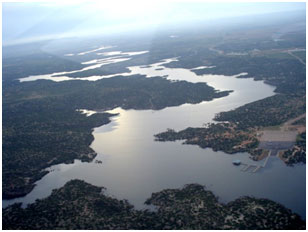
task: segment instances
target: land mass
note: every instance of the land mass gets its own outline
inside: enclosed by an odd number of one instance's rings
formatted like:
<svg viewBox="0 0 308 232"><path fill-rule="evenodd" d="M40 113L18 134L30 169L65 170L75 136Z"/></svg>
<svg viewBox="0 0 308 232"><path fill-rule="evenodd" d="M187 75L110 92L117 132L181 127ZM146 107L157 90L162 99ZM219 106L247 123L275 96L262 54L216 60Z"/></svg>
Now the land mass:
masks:
<svg viewBox="0 0 308 232"><path fill-rule="evenodd" d="M8 199L23 196L32 190L36 181L48 173L44 168L61 163L70 163L77 159L89 162L97 155L89 146L94 138L92 134L92 129L110 122L109 118L113 114L101 113L87 117L76 110L81 109L98 110L102 111L119 107L126 109L162 109L166 107L180 105L186 103L197 103L229 95L229 91L220 92L203 83L196 84L183 81L172 82L160 77L149 78L139 75L126 77L120 76L108 79L104 79L93 82L85 81L68 81L59 83L44 80L20 83L16 81L6 82L3 89L3 167L3 179L2 186L4 199Z"/></svg>
<svg viewBox="0 0 308 232"><path fill-rule="evenodd" d="M250 197L242 197L226 204L220 203L215 195L210 191L206 190L203 186L196 184L191 184L187 185L182 189L167 189L153 194L145 203L153 205L157 207L156 211L151 212L147 210L137 210L125 200L118 200L104 195L104 188L92 185L80 180L71 180L62 188L53 190L52 194L48 197L31 204L24 208L18 203L3 209L3 229L21 229L25 230L46 229L95 229L99 230L120 229L133 229L137 230L146 229L197 229L201 230L210 229L305 229L306 223L299 216L283 206L270 200Z"/></svg>
<svg viewBox="0 0 308 232"><path fill-rule="evenodd" d="M89 162L97 155L89 146L93 140L92 128L108 123L113 115L104 113L95 114L88 117L75 110L82 109L105 111L118 107L126 109L152 109L157 110L186 103L195 103L229 95L229 91L218 92L205 84L194 84L186 82L171 82L162 78L148 78L138 75L127 77L120 76L93 82L77 80L58 83L44 80L19 83L16 79L31 75L47 74L57 72L79 70L85 67L81 62L101 58L95 54L88 54L86 59L81 56L66 57L49 53L42 53L40 45L34 44L21 45L10 52L9 59L4 53L3 62L3 173L2 191L4 199L26 195L33 189L35 181L47 174L45 168L55 164L73 162L74 158ZM177 32L181 35L171 39L168 34L162 33L146 42L141 38L135 38L125 41L121 38L117 41L111 41L113 45L122 44L117 49L125 51L150 50L147 55L139 56L127 61L106 65L98 69L71 74L71 76L85 77L91 75L113 74L127 71L127 67L137 65L149 65L166 58L177 57L178 61L169 63L163 66L190 69L198 75L209 74L235 75L243 72L248 74L240 78L253 78L275 86L276 95L238 108L228 112L223 112L216 116L217 123L198 128L188 128L177 133L171 129L157 136L158 140L167 140L184 139L189 143L224 151L228 153L248 151L255 160L265 156L260 146L260 133L273 127L280 127L289 120L295 119L305 113L306 79L305 52L306 46L306 29L282 33L279 40L272 39L276 33L287 24L266 20L266 27L263 23L253 26L234 27L224 30L207 31L201 28ZM18 203L3 210L3 224L6 229L183 229L305 229L305 224L299 217L280 205L269 200L244 197L225 205L218 202L215 196L198 185L189 185L181 190L165 190L154 194L146 203L158 206L158 212L138 211L125 201L116 200L101 194L102 189L79 181L72 181L54 192L47 199L40 200L24 209ZM294 146L278 155L289 165L305 161L306 152L305 148L306 138L305 131L300 131ZM293 122L301 126L306 122L303 118ZM81 41L75 49L84 49L84 45ZM210 68L193 69L201 66ZM97 40L95 46L103 41Z"/></svg>
<svg viewBox="0 0 308 232"><path fill-rule="evenodd" d="M253 154L261 152L257 148L259 142L256 137L256 131L250 130L239 130L236 124L228 123L220 123L218 124L210 123L205 126L201 128L188 128L184 130L177 132L171 129L169 129L165 132L160 133L155 135L157 141L166 141L185 140L184 144L196 144L203 148L207 148L209 147L216 151L220 150L230 154L241 152L248 151Z"/></svg>
<svg viewBox="0 0 308 232"><path fill-rule="evenodd" d="M173 68L189 68L198 75L210 74L227 75L234 75L240 73L248 73L237 78L253 78L276 87L276 95L247 104L231 111L219 113L214 119L217 123L198 128L186 128L177 132L170 128L166 131L155 135L156 140L163 141L185 140L185 144L196 144L203 148L210 147L216 151L220 150L230 154L247 151L255 161L264 158L268 152L263 142L270 142L272 140L264 141L259 135L265 130L270 131L274 127L283 128L283 124L304 114L306 110L306 72L305 59L306 49L305 40L306 36L304 30L282 33L279 40L272 39L277 32L277 24L261 29L256 27L246 28L235 33L230 31L219 35L208 35L208 40L202 46L197 42L187 49L183 48L183 52L194 52L194 60L188 55L179 57L177 62L172 62L164 65ZM305 163L306 151L304 147L298 144L299 140L295 141L295 137L290 142L296 143L292 148L281 151L280 157L286 164ZM287 131L295 131L300 135L300 144L305 144L305 136L301 133L305 133L305 117L296 122L302 128L288 128ZM283 133L288 133L282 128ZM198 50L193 46L199 46Z"/></svg>
<svg viewBox="0 0 308 232"><path fill-rule="evenodd" d="M229 154L240 152L248 152L253 160L259 160L265 157L266 149L263 148L267 146L259 146L261 141L260 134L266 128L280 125L289 120L305 114L305 97L291 96L290 95L278 94L240 107L234 110L217 114L214 119L222 122L207 124L206 126L198 128L188 128L177 132L171 129L155 135L156 141L166 141L185 140L184 144L194 144L198 145L202 148L211 148L215 151L219 150ZM289 165L302 162L306 163L305 134L305 126L301 117L300 121L294 121L298 124L292 128L283 128L284 132L277 131L276 134L287 134L289 129L291 134L295 134L296 128L301 129L297 132L301 134L300 141L297 141L293 148L285 151L284 155L280 156L285 163ZM262 142L271 142L276 139L270 136ZM283 143L282 139L277 138L279 142ZM294 142L291 138L288 142Z"/></svg>

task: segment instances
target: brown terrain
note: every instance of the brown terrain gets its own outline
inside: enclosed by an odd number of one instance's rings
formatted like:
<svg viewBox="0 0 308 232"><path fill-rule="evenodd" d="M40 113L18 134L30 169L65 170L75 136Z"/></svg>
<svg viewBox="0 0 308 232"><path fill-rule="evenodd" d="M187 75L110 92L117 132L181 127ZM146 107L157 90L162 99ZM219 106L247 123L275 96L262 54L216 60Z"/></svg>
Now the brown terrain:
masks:
<svg viewBox="0 0 308 232"><path fill-rule="evenodd" d="M281 149L279 149L279 145L277 145L278 153L277 151L277 156L281 158L284 162L284 158L283 160L282 155L286 149L283 144L295 142L296 140L297 135L306 131L306 127L307 126L302 123L297 125L293 125L293 123L306 117L306 113L301 115L295 118L289 120L281 125L276 127L272 127L264 128L257 133L258 137L258 141L259 140L263 150L265 151L262 155L258 157L258 161L263 159L267 156L268 152L268 150L264 149L268 146L269 151L270 149L270 145L271 147L274 142L275 144L280 143L281 145Z"/></svg>

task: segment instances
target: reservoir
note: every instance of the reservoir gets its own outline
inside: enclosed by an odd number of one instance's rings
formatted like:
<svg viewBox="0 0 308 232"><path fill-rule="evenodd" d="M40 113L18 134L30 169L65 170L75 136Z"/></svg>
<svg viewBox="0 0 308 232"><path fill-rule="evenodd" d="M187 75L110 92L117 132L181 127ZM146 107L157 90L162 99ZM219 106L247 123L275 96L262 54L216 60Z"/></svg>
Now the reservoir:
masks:
<svg viewBox="0 0 308 232"><path fill-rule="evenodd" d="M165 63L176 61L176 57L143 67L139 66L129 67L130 72L123 75L143 74L150 78L154 76L163 76L171 81L182 80L193 82L204 82L218 90L234 90L228 96L197 104L186 104L174 107L170 107L160 110L125 110L117 108L107 112L120 114L113 117L111 123L93 129L94 140L90 147L99 154L92 163L83 163L77 160L72 164L60 164L48 168L51 172L38 181L34 190L25 197L12 200L3 201L3 207L14 202L33 203L35 199L46 197L50 194L52 189L62 187L67 181L77 178L98 186L103 186L107 188L106 193L119 199L126 199L138 209L146 208L143 203L154 192L169 188L181 188L186 184L197 183L204 185L218 196L220 201L226 203L241 196L252 196L260 198L267 198L278 202L298 213L305 219L306 187L306 169L305 165L286 166L278 157L270 157L266 166L255 173L241 171L241 167L232 165L232 161L236 159L248 164L260 163L264 161L255 162L251 160L248 153L239 153L231 155L220 152L215 152L211 149L202 149L194 145L183 145L182 141L170 142L155 142L153 135L164 131L168 128L180 130L190 127L202 127L204 123L213 122L214 115L223 111L228 111L248 103L274 95L274 87L268 85L261 81L255 81L251 78L247 79L241 78L245 73L234 76L212 75L196 76L192 70L177 68L172 69L164 67ZM52 75L44 75L44 79L53 79ZM91 77L83 79L95 80ZM30 80L36 80L32 76Z"/></svg>

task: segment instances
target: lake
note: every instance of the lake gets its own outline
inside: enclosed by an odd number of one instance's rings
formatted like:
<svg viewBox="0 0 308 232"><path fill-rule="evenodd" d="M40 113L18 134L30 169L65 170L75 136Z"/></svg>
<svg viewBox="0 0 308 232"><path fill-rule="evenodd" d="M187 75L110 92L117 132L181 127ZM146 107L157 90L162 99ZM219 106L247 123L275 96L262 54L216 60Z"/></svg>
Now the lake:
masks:
<svg viewBox="0 0 308 232"><path fill-rule="evenodd" d="M163 76L171 81L182 80L193 82L204 82L218 90L234 90L230 95L207 102L202 102L198 104L185 104L160 110L125 110L117 108L107 112L120 114L113 117L111 123L93 129L94 140L90 147L99 154L92 163L83 163L77 160L72 164L61 164L50 167L51 172L38 181L33 191L24 197L11 200L3 201L3 206L16 202L31 203L37 199L50 195L52 189L61 187L69 180L78 178L98 186L103 186L107 188L106 193L119 199L126 199L138 209L146 208L143 203L152 193L168 188L180 188L189 183L198 183L204 185L218 196L221 202L228 202L242 196L252 196L274 200L293 210L305 219L306 215L306 169L305 165L286 166L278 157L270 157L266 166L255 173L241 171L241 167L232 165L233 159L239 159L243 162L252 164L257 162L251 160L248 153L239 153L231 155L220 152L215 152L211 149L203 149L193 145L182 145L182 141L170 142L155 142L153 135L164 131L168 128L179 130L189 127L202 127L204 123L213 122L214 115L223 111L227 111L248 103L274 95L274 87L266 84L261 81L255 81L251 78L237 78L246 74L244 72L235 76L211 75L196 76L190 69L172 68L165 68L164 64L176 61L176 58L171 58L149 66L140 66L128 67L130 72L123 75L143 74L150 78L154 76ZM51 75L43 76L56 81L62 81ZM90 77L82 79L94 80L99 77ZM110 76L100 76L100 78L110 78ZM86 113L83 108L80 113Z"/></svg>

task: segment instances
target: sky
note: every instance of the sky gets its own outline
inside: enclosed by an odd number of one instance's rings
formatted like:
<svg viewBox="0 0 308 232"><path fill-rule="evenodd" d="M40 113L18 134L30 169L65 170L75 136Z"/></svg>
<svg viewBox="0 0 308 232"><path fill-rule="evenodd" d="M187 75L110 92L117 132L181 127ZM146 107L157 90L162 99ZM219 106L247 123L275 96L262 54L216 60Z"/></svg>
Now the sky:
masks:
<svg viewBox="0 0 308 232"><path fill-rule="evenodd" d="M134 30L141 30L166 24L180 24L184 22L198 20L213 20L221 18L288 11L305 10L305 2L271 2L259 2L255 3L243 2L232 3L228 2L211 3L207 2L194 0L190 1L176 0L153 1L145 0L127 0L89 1L85 2L81 1L64 1L42 2L2 2L2 41L3 45L42 39L101 34L110 34L118 32Z"/></svg>

